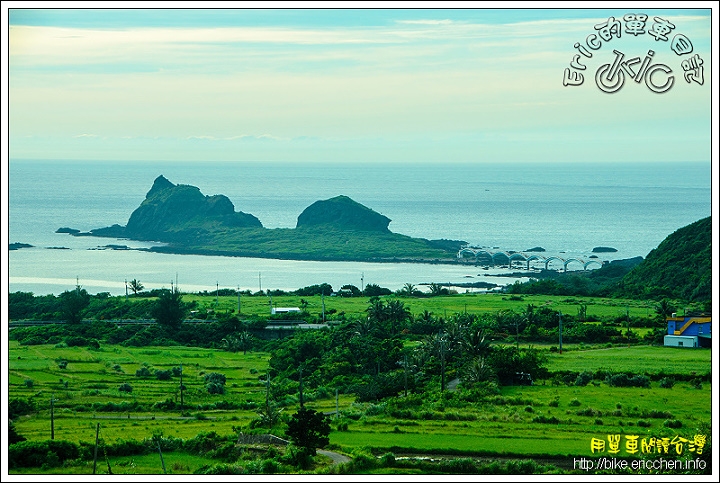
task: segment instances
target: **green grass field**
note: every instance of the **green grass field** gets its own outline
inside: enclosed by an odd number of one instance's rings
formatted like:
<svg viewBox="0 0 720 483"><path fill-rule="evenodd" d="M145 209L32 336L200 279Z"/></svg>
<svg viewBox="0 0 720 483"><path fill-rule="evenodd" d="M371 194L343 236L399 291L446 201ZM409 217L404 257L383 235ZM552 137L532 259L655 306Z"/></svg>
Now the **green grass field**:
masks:
<svg viewBox="0 0 720 483"><path fill-rule="evenodd" d="M455 295L423 298L411 297L398 297L410 310L414 316L426 310L437 316L449 316L456 313L490 314L502 310L524 311L529 304L561 311L566 314L577 315L579 305L587 305L587 317L617 317L629 313L631 317L644 318L651 318L655 316L654 303L627 299L614 299L590 297L570 297L525 295L517 297L501 294L465 293ZM326 314L333 310L337 313L343 313L349 318L363 317L369 305L369 297L353 297L325 296L324 301ZM236 313L238 308L238 297L226 296L218 297L216 306L216 298L212 293L207 296L188 294L182 298L187 302L196 301L203 310L210 309L225 312ZM323 296L272 296L272 304L277 307L300 307L302 299L308 303L307 309L309 313L319 316L322 312ZM240 314L247 317L259 315L265 316L270 314L270 299L264 296L240 296ZM397 296L389 295L381 297L388 300Z"/></svg>
<svg viewBox="0 0 720 483"><path fill-rule="evenodd" d="M711 383L699 386L679 380L672 389L661 388L655 380L649 388L610 387L600 380L583 387L550 384L540 380L537 385L502 387L500 395L483 402L456 404L434 403L410 418L390 414L382 404L356 404L352 395L339 395L340 415L332 421L331 443L345 452L369 447L381 451L486 455L578 457L593 455L590 444L593 438L605 439L612 434L690 438L709 427L711 416ZM15 341L9 341L9 398L33 399L39 412L18 418L14 425L20 434L33 441L50 438L50 397L54 397L54 438L71 441L93 441L97 423L101 424L101 437L107 442L148 438L157 432L187 440L202 432L214 431L222 435L233 435L233 427L246 427L257 415L255 409L192 410L183 418L179 411L103 412L92 411L91 403L134 401L148 406L167 399L178 400L178 377L167 381L136 377L134 372L144 364L154 369L168 369L183 363L186 405L209 404L222 400L240 403L262 403L266 389L261 379L269 359L269 353L231 353L213 349L152 347L135 348L107 345L98 350L50 346L21 346ZM710 350L633 346L565 351L561 354L548 352L550 370L593 371L600 370L703 375L710 372ZM227 375L226 395L208 395L201 375L215 371ZM335 395L320 399L309 398L308 406L327 412L335 411ZM157 461L150 456L135 458L135 470L128 466L130 459L110 461L112 466L126 465L127 471L141 471L146 457L157 471ZM134 390L128 395L117 390L121 383L130 383ZM209 463L199 461L180 468L182 472ZM666 420L680 420L680 428L666 428ZM58 368L58 359L69 360L66 370ZM284 412L294 412L298 406L291 404ZM347 428L338 428L341 422L347 423Z"/></svg>

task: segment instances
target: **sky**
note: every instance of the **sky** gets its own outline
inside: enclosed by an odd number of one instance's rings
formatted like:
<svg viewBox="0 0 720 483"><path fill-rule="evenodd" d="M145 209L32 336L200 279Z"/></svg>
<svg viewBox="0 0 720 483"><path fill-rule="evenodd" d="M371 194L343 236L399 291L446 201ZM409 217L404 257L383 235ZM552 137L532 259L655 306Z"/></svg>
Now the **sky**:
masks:
<svg viewBox="0 0 720 483"><path fill-rule="evenodd" d="M336 4L346 8L272 8L227 9L223 2L213 9L133 9L133 2L81 3L82 8L50 9L42 2L6 2L3 21L10 29L4 50L8 87L8 154L10 159L301 162L478 162L711 161L712 84L717 88L714 59L711 55L712 2L688 3L686 9L599 7L590 9L508 8L519 3L498 3L499 8L463 8L474 3L451 4L459 8L397 9L369 8L376 4ZM653 51L649 66L664 64L671 73L654 70L649 82L659 87L672 76L672 88L657 94L626 72L623 87L612 94L601 91L595 80L597 70L616 59L615 51L643 60ZM621 29L595 51L587 48L587 39L612 18L620 22ZM685 79L683 65L700 58L703 82ZM625 14L647 14L643 33L631 33ZM693 51L680 55L671 50L676 34L689 41ZM582 85L563 85L565 69L584 75ZM666 40L655 38L649 31L672 23ZM569 67L577 53L584 70ZM576 41L593 57L580 56Z"/></svg>

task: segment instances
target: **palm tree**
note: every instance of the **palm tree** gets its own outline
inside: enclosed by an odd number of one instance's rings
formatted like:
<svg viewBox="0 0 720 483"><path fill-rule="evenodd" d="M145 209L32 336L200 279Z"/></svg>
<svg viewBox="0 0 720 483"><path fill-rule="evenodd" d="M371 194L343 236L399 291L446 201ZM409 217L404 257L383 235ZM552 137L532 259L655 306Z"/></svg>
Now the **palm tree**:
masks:
<svg viewBox="0 0 720 483"><path fill-rule="evenodd" d="M131 289L135 295L144 289L144 286L138 280L134 279L128 283Z"/></svg>
<svg viewBox="0 0 720 483"><path fill-rule="evenodd" d="M239 342L238 339L233 336L226 336L228 337L222 339L221 341L225 350L232 352L236 352L237 351L239 346Z"/></svg>
<svg viewBox="0 0 720 483"><path fill-rule="evenodd" d="M670 317L675 310L674 308L667 299L663 299L662 301L655 306L655 311L658 316L658 319L664 324L667 318Z"/></svg>
<svg viewBox="0 0 720 483"><path fill-rule="evenodd" d="M399 291L400 295L406 296L410 296L414 295L417 290L415 286L411 283L405 283L402 289Z"/></svg>
<svg viewBox="0 0 720 483"><path fill-rule="evenodd" d="M370 300L370 305L367 309L368 317L372 319L377 323L382 324L387 318L387 309L385 305L381 299L377 297L372 297Z"/></svg>
<svg viewBox="0 0 720 483"><path fill-rule="evenodd" d="M239 347L243 350L243 354L246 355L247 351L252 344L252 335L247 331L243 331L238 334L238 339L237 339Z"/></svg>
<svg viewBox="0 0 720 483"><path fill-rule="evenodd" d="M436 296L445 294L448 291L442 287L443 286L434 282L430 283L429 287L431 295Z"/></svg>
<svg viewBox="0 0 720 483"><path fill-rule="evenodd" d="M362 336L367 336L371 335L374 331L376 327L376 323L374 319L370 317L365 318L367 319L360 319L356 321L353 325L355 329L355 334Z"/></svg>
<svg viewBox="0 0 720 483"><path fill-rule="evenodd" d="M475 330L470 330L466 331L461 341L461 344L464 351L471 356L477 358L483 358L486 356L490 349L491 340L487 339L483 329L479 329Z"/></svg>
<svg viewBox="0 0 720 483"><path fill-rule="evenodd" d="M398 333L398 328L404 326L407 321L411 319L412 315L409 309L405 306L403 302L399 300L392 300L387 303L386 309L387 311L387 317L391 325L391 334L394 335Z"/></svg>
<svg viewBox="0 0 720 483"><path fill-rule="evenodd" d="M251 345L252 341L252 335L247 331L241 331L237 337L230 335L222 339L221 341L225 350L232 352L236 352L242 349L244 356Z"/></svg>
<svg viewBox="0 0 720 483"><path fill-rule="evenodd" d="M465 382L469 384L492 380L496 378L496 376L492 368L486 362L484 357L477 357L472 360L472 362L465 368L463 376Z"/></svg>

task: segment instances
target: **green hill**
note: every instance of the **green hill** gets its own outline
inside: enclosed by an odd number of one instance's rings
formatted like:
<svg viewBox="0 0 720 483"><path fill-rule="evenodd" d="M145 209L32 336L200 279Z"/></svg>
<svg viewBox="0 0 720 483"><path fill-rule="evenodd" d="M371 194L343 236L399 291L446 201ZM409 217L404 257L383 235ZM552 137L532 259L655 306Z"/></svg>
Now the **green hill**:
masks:
<svg viewBox="0 0 720 483"><path fill-rule="evenodd" d="M658 247L650 252L645 260L624 276L618 285L618 295L633 297L660 298L665 297L702 302L711 301L712 277L711 248L712 230L711 217L707 217L677 230L666 238Z"/></svg>

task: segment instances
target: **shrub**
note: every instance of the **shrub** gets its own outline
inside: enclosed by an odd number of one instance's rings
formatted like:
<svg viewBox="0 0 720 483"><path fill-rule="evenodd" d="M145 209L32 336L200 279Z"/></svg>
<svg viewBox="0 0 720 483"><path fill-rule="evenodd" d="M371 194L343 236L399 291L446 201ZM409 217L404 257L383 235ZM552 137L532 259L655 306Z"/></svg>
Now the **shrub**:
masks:
<svg viewBox="0 0 720 483"><path fill-rule="evenodd" d="M47 342L42 337L38 336L32 336L24 339L20 341L21 346L22 345L39 345L44 344Z"/></svg>
<svg viewBox="0 0 720 483"><path fill-rule="evenodd" d="M670 428L676 429L682 427L682 423L680 420L674 419L666 419L663 424L663 426Z"/></svg>
<svg viewBox="0 0 720 483"><path fill-rule="evenodd" d="M651 418L660 419L664 418L669 419L673 419L673 414L667 411L662 411L653 409L649 411L643 411L641 415L644 418Z"/></svg>
<svg viewBox="0 0 720 483"><path fill-rule="evenodd" d="M58 466L67 460L77 459L79 456L79 448L77 444L65 441L53 440L48 440L44 441L24 441L8 446L8 462L9 468L26 468Z"/></svg>
<svg viewBox="0 0 720 483"><path fill-rule="evenodd" d="M637 422L637 426L642 427L650 427L651 425L648 421L642 420L638 420Z"/></svg>
<svg viewBox="0 0 720 483"><path fill-rule="evenodd" d="M205 385L209 394L224 394L225 388L224 390L224 385L217 383L212 382Z"/></svg>
<svg viewBox="0 0 720 483"><path fill-rule="evenodd" d="M580 406L581 404L579 400L575 398L576 399L571 400L569 404L571 406Z"/></svg>
<svg viewBox="0 0 720 483"><path fill-rule="evenodd" d="M593 377L592 373L588 372L583 372L579 374L578 375L574 383L576 387L577 386L586 386L591 380L592 382Z"/></svg>
<svg viewBox="0 0 720 483"><path fill-rule="evenodd" d="M66 360L61 360L57 362L57 364L59 369L66 369L68 364L68 361Z"/></svg>
<svg viewBox="0 0 720 483"><path fill-rule="evenodd" d="M20 416L32 413L36 410L36 405L32 399L23 400L15 398L9 401L8 406L8 415L9 419L14 419Z"/></svg>
<svg viewBox="0 0 720 483"><path fill-rule="evenodd" d="M204 375L204 379L206 383L212 383L219 384L224 386L226 382L226 376L223 374L215 372L214 372L209 373Z"/></svg>
<svg viewBox="0 0 720 483"><path fill-rule="evenodd" d="M576 415L581 416L587 416L591 417L602 416L602 412L594 409L590 407L585 408L585 409L577 411Z"/></svg>
<svg viewBox="0 0 720 483"><path fill-rule="evenodd" d="M551 424L559 424L560 420L554 416L551 417L547 417L543 415L539 415L532 419L533 424L534 423Z"/></svg>
<svg viewBox="0 0 720 483"><path fill-rule="evenodd" d="M122 392L131 393L132 391L132 387L130 384L126 383L123 384L118 387L118 391Z"/></svg>
<svg viewBox="0 0 720 483"><path fill-rule="evenodd" d="M172 376L172 372L169 370L155 370L155 375L158 380L170 380Z"/></svg>
<svg viewBox="0 0 720 483"><path fill-rule="evenodd" d="M106 449L108 456L127 456L147 454L156 450L156 448L152 448L145 442L134 440L119 440L115 443L106 445Z"/></svg>
<svg viewBox="0 0 720 483"><path fill-rule="evenodd" d="M668 377L663 377L659 382L660 387L663 388L671 388L674 386L675 382L674 378Z"/></svg>
<svg viewBox="0 0 720 483"><path fill-rule="evenodd" d="M611 386L620 387L641 387L646 388L650 387L650 379L646 376L642 375L630 376L621 372L620 374L608 375L606 379L606 383Z"/></svg>
<svg viewBox="0 0 720 483"><path fill-rule="evenodd" d="M144 366L136 370L136 377L147 377L151 376L151 372L150 371L147 367Z"/></svg>
<svg viewBox="0 0 720 483"><path fill-rule="evenodd" d="M81 347L86 346L88 345L88 341L89 340L84 337L78 336L69 336L65 338L65 343L66 343L68 347L74 347L76 346Z"/></svg>

